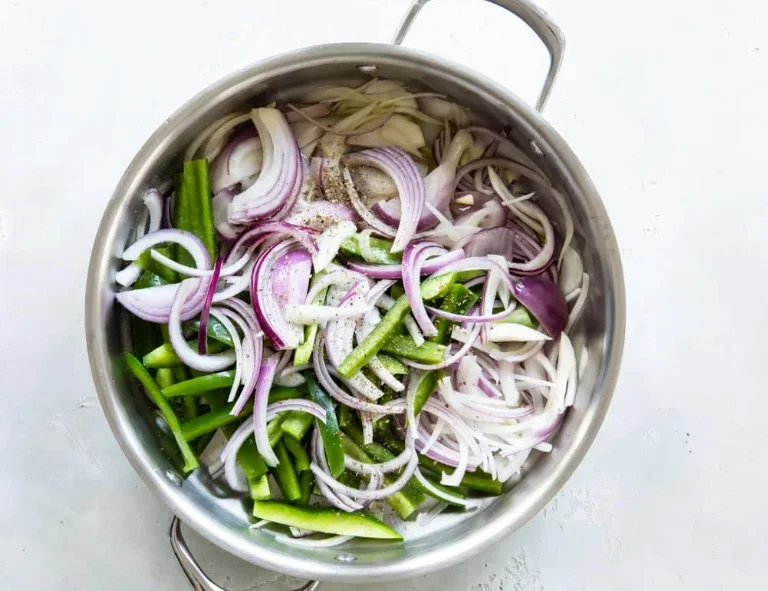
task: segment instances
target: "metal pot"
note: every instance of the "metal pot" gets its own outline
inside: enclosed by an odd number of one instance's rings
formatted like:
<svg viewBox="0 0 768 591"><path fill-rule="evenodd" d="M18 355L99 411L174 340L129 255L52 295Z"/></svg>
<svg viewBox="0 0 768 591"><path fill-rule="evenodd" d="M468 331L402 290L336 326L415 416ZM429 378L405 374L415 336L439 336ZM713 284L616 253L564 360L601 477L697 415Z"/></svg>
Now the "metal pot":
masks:
<svg viewBox="0 0 768 591"><path fill-rule="evenodd" d="M497 84L458 65L399 46L416 15L428 0L415 0L391 44L338 44L312 47L270 59L221 80L193 98L163 124L138 152L117 186L101 222L91 258L86 295L86 332L92 376L108 421L125 454L146 483L179 518L220 547L254 564L287 574L321 580L366 581L411 577L452 565L476 553L523 525L555 495L578 465L596 435L608 407L619 369L625 330L625 298L622 271L616 240L602 203L584 168L565 142L537 111ZM161 450L144 417L145 397L131 386L120 358L127 345L124 314L114 304L114 272L140 210L142 192L178 164L184 147L202 128L223 114L246 106L293 98L306 86L322 81L342 82L370 74L407 81L413 87L443 93L487 118L495 127L512 129L516 143L566 197L576 221L577 241L593 286L573 343L587 345L590 357L575 402L553 442L554 451L529 462L523 478L510 491L475 512L441 516L424 529L412 528L407 544L389 545L363 541L338 549L305 550L281 545L268 534L248 529L248 512L241 502L217 496L214 485L204 475L194 474L183 483ZM550 52L551 66L536 107L540 111L547 99L563 56L564 37L547 15L526 0L488 0L516 14L535 31ZM174 549L190 579L201 589L219 590L196 565L181 539L177 521L171 531Z"/></svg>

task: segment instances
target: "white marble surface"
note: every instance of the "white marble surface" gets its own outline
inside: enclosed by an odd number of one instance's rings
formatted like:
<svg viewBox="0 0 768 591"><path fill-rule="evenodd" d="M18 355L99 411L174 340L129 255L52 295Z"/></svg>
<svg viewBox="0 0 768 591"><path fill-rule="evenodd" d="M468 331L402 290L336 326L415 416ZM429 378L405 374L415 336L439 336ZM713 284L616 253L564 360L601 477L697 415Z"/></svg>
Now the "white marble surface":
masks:
<svg viewBox="0 0 768 591"><path fill-rule="evenodd" d="M604 198L621 245L628 295L628 323L624 365L615 401L595 445L571 481L541 515L485 555L446 571L404 583L366 586L370 591L412 589L454 591L764 590L768 580L765 451L765 329L768 324L764 292L768 247L765 169L768 92L768 6L760 0L644 0L549 0L542 2L566 32L569 42L565 64L546 114L582 158ZM185 590L189 587L170 554L165 533L170 515L146 489L122 455L102 417L90 379L83 336L83 295L88 256L100 214L119 176L144 139L184 100L222 75L268 55L311 44L350 40L387 41L407 4L406 0L91 1L0 0L0 349L2 353L0 435L0 590ZM543 75L545 53L513 19L477 0L435 0L407 42L482 70L530 99ZM274 576L244 564L197 540L195 546L215 576L235 590L287 588ZM354 586L328 585L328 590L350 591Z"/></svg>

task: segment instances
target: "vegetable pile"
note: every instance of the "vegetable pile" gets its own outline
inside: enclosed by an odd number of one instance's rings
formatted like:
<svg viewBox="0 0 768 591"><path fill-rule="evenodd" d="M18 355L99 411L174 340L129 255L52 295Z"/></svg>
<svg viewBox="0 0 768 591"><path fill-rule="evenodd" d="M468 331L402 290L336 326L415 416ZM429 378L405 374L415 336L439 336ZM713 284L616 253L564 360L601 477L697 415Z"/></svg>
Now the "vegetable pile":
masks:
<svg viewBox="0 0 768 591"><path fill-rule="evenodd" d="M233 494L252 499L256 527L268 527L284 543L309 547L332 547L355 537L402 540L402 535L370 513L379 501L384 501L403 519L429 520L443 510L473 510L484 496L501 494L504 483L518 476L531 451L550 452L552 438L573 400L588 353L582 348L579 362L568 334L587 298L589 278L572 243L573 222L565 200L536 166L504 133L481 126L471 112L435 93L413 93L399 81L374 79L356 88L324 86L312 89L299 104L270 105L228 115L212 123L189 145L181 171L164 185L148 190L134 240L121 257L129 264L116 274L117 301L131 314L134 350L125 354L125 363L156 407L151 422L168 457L186 475L202 465ZM539 204L540 196L556 207L557 225Z"/></svg>

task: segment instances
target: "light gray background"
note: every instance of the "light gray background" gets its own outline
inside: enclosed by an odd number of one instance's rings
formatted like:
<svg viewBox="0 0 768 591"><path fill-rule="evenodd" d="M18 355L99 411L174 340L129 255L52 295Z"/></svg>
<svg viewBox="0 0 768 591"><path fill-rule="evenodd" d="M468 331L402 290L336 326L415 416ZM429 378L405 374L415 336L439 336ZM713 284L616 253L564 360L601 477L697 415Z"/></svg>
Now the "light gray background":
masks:
<svg viewBox="0 0 768 591"><path fill-rule="evenodd" d="M591 452L570 482L541 515L497 547L453 569L404 583L365 586L371 591L414 589L449 591L756 590L768 585L766 485L766 271L768 267L767 209L768 6L763 0L643 0L549 0L542 2L569 37L565 64L545 115L580 156L602 194L619 239L626 274L628 319L624 366L612 408ZM334 41L387 41L406 7L406 0L84 1L0 0L0 441L0 590L187 590L167 544L168 512L151 496L122 455L103 418L89 376L83 330L83 295L89 251L104 206L121 172L150 133L187 98L225 74L267 56L298 47ZM531 100L547 66L544 51L512 17L477 0L434 0L406 42L483 71ZM194 546L215 576L236 590L286 588L282 579L239 562L196 538ZM354 586L328 585L328 590L350 591Z"/></svg>

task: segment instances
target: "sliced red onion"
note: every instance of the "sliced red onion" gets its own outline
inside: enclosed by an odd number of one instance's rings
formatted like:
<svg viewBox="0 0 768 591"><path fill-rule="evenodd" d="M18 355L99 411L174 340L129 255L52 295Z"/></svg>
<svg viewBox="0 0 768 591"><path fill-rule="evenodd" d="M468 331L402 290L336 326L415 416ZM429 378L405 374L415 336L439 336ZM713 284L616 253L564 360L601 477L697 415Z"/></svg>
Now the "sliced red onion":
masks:
<svg viewBox="0 0 768 591"><path fill-rule="evenodd" d="M214 303L223 303L249 289L251 283L252 273L257 260L250 260L246 265L241 275L227 277L225 280L230 282L229 286L215 294L213 300Z"/></svg>
<svg viewBox="0 0 768 591"><path fill-rule="evenodd" d="M286 321L304 325L323 324L332 320L337 320L343 318L354 318L362 316L372 309L368 305L353 307L347 307L343 308L334 306L314 305L286 305L283 311Z"/></svg>
<svg viewBox="0 0 768 591"><path fill-rule="evenodd" d="M248 126L233 133L224 148L211 163L210 172L211 189L214 193L218 193L224 189L230 188L259 173L262 166L263 154L262 143L254 127Z"/></svg>
<svg viewBox="0 0 768 591"><path fill-rule="evenodd" d="M355 234L357 229L356 225L350 221L342 221L325 229L320 236L316 237L317 252L313 254L313 261L315 272L319 272L325 269L338 254L341 244L347 239Z"/></svg>
<svg viewBox="0 0 768 591"><path fill-rule="evenodd" d="M327 325L324 333L329 358L334 367L338 367L345 358L352 352L355 326L355 320L343 318L330 321ZM360 371L347 382L359 393L371 400L378 400L384 393ZM361 282L357 282L344 297L339 305L340 308L365 306L365 298L368 288Z"/></svg>
<svg viewBox="0 0 768 591"><path fill-rule="evenodd" d="M305 303L310 304L325 290L334 285L341 286L347 290L359 279L355 274L351 273L344 269L339 269L319 275L316 275L311 287L308 292Z"/></svg>
<svg viewBox="0 0 768 591"><path fill-rule="evenodd" d="M312 415L322 422L326 423L326 412L323 407L312 401L298 398L279 401L268 405L266 413L267 421L271 420L282 412L293 411L305 412Z"/></svg>
<svg viewBox="0 0 768 591"><path fill-rule="evenodd" d="M275 296L283 309L288 306L302 305L308 292L312 266L310 254L302 247L292 247L276 259L276 265L272 272L272 281Z"/></svg>
<svg viewBox="0 0 768 591"><path fill-rule="evenodd" d="M438 364L424 364L408 360L402 360L407 365L416 369L433 370L442 369L451 366L460 360L463 356L469 352L479 336L482 324L475 324L472 328L466 341L459 350L454 353Z"/></svg>
<svg viewBox="0 0 768 591"><path fill-rule="evenodd" d="M239 416L255 389L262 362L264 348L262 334L253 330L247 314L242 316L230 308L220 309L221 314L236 322L244 335L242 346L243 351L242 358L242 374L243 388L235 403L231 412L235 416ZM234 384L227 401L232 403L236 389ZM237 384L237 374L235 381Z"/></svg>
<svg viewBox="0 0 768 591"><path fill-rule="evenodd" d="M143 202L146 208L143 213L136 228L134 241L160 229L163 221L164 202L161 193L156 189L148 189L143 198ZM143 270L136 263L132 263L124 269L116 273L115 278L116 283L124 287L128 287L137 281Z"/></svg>
<svg viewBox="0 0 768 591"><path fill-rule="evenodd" d="M437 330L428 315L420 292L420 283L419 279L422 267L427 257L442 252L443 248L432 242L410 243L406 248L403 256L402 271L402 279L405 292L415 319L424 335L429 337L437 335Z"/></svg>
<svg viewBox="0 0 768 591"><path fill-rule="evenodd" d="M424 183L411 157L399 148L377 148L353 153L345 156L344 163L348 166L368 166L379 169L389 175L394 180L398 190L402 215L393 243L392 252L401 252L410 241L415 231L423 210L426 197ZM353 205L364 220L368 221L371 216L366 207L360 207L361 201L356 204L353 199ZM381 229L377 226L384 226L386 233L387 225L380 224L369 224L376 229ZM345 177L349 186L353 184L347 171Z"/></svg>
<svg viewBox="0 0 768 591"><path fill-rule="evenodd" d="M537 219L544 231L544 245L539 254L531 260L523 264L510 263L510 269L513 273L520 274L528 273L533 274L539 274L553 263L555 252L555 239L554 230L551 223L542 210L530 203L519 202L509 208L525 221L525 216ZM492 185L502 199L512 200L513 197L494 170L488 169Z"/></svg>
<svg viewBox="0 0 768 591"><path fill-rule="evenodd" d="M180 284L169 315L168 328L171 344L174 350L183 363L190 368L209 373L220 371L233 365L236 360L234 352L227 351L214 355L200 355L189 347L183 335L181 324L181 313L183 304L190 293L197 288L199 280L187 279Z"/></svg>
<svg viewBox="0 0 768 591"><path fill-rule="evenodd" d="M427 306L427 310L433 313L437 316L445 318L454 322L479 323L490 323L502 320L508 316L516 308L517 304L513 302L505 309L500 312L487 315L480 315L471 313L466 315L447 312L438 308Z"/></svg>
<svg viewBox="0 0 768 591"><path fill-rule="evenodd" d="M335 493L323 480L316 480L316 484L322 494L331 505L345 512L350 512L364 509L363 505L341 493ZM312 462L320 467L326 473L330 475L330 470L328 466L321 438L316 427L312 434L311 457Z"/></svg>
<svg viewBox="0 0 768 591"><path fill-rule="evenodd" d="M361 219L380 234L389 237L394 237L397 232L394 228L382 221L375 215L369 211L356 189L349 170L345 168L342 173L350 202Z"/></svg>
<svg viewBox="0 0 768 591"><path fill-rule="evenodd" d="M429 173L424 180L425 200L431 207L425 208L418 220L417 229L422 230L434 227L438 222L438 218L432 213L433 209L445 215L450 216L449 204L454 194L454 183L458 164L464 152L472 143L472 135L461 129L454 137L439 166ZM400 222L401 210L397 201L380 201L374 207L374 212L385 221L388 225L393 226Z"/></svg>
<svg viewBox="0 0 768 591"><path fill-rule="evenodd" d="M277 109L261 108L252 111L252 117L261 138L264 152L262 171L255 183L234 199L229 214L229 222L243 224L266 218L280 219L287 215L298 198L303 184L304 172L300 152L288 124L283 116Z"/></svg>
<svg viewBox="0 0 768 591"><path fill-rule="evenodd" d="M263 361L256 384L254 399L254 408L252 426L258 451L268 466L273 467L279 465L279 460L276 455L270 444L267 432L267 410L269 393L275 374L277 362L277 358L273 356Z"/></svg>
<svg viewBox="0 0 768 591"><path fill-rule="evenodd" d="M210 257L206 254L207 250L200 239L190 232L182 230L171 229L157 231L142 237L125 250L122 256L123 260L132 261L138 259L141 254L157 245L169 243L178 244L188 252L196 264L198 268L208 268L210 265Z"/></svg>
<svg viewBox="0 0 768 591"><path fill-rule="evenodd" d="M403 265L379 265L360 263L349 260L346 265L351 269L372 278L381 279L401 279L403 270ZM440 270L445 266L458 261L464 258L466 253L461 249L456 249L426 260L420 268L420 275L430 275Z"/></svg>
<svg viewBox="0 0 768 591"><path fill-rule="evenodd" d="M359 411L383 415L398 414L402 414L405 410L403 406L390 405L380 405L371 403L357 399L340 388L333 380L324 358L325 340L323 336L319 334L313 353L313 367L318 378L321 384L331 398L344 405Z"/></svg>
<svg viewBox="0 0 768 591"><path fill-rule="evenodd" d="M498 227L479 231L464 241L462 245L467 257L482 257L490 254L503 256L508 261L512 261L515 255L516 241L516 235L514 231L506 227Z"/></svg>
<svg viewBox="0 0 768 591"><path fill-rule="evenodd" d="M358 474L372 475L377 474L387 474L398 470L407 464L414 452L410 448L406 448L403 452L394 458L386 462L370 464L358 461L345 454L345 468Z"/></svg>
<svg viewBox="0 0 768 591"><path fill-rule="evenodd" d="M253 271L251 286L251 294L252 302L259 324L276 350L294 349L303 341L303 327L287 322L282 310L288 303L302 303L306 297L311 264L309 254L294 241L290 241L272 244L260 256Z"/></svg>
<svg viewBox="0 0 768 591"><path fill-rule="evenodd" d="M467 508L474 508L480 505L480 501L471 499L467 499L449 494L442 489L439 489L430 483L417 468L414 473L414 475L418 482L433 496L446 502Z"/></svg>
<svg viewBox="0 0 768 591"><path fill-rule="evenodd" d="M233 342L233 347L235 354L235 376L228 397L229 402L233 401L236 397L237 391L241 385L244 364L243 353L243 346L240 339L239 334L227 315L228 310L212 308L210 311L211 315L223 325L229 334ZM252 354L252 346L249 340L247 347L251 349L250 353Z"/></svg>
<svg viewBox="0 0 768 591"><path fill-rule="evenodd" d="M198 338L198 353L201 355L207 355L208 351L207 343L208 331L208 320L213 298L215 292L222 266L223 261L221 257L217 257L214 266L207 289L203 305L200 316Z"/></svg>
<svg viewBox="0 0 768 591"><path fill-rule="evenodd" d="M369 500L370 501L384 499L394 494L402 489L406 485L413 475L418 465L418 455L412 454L407 464L398 478L391 485L375 490L362 490L347 486L340 482L324 471L314 462L310 464L310 469L318 480L321 480L333 490L344 494L353 498Z"/></svg>
<svg viewBox="0 0 768 591"><path fill-rule="evenodd" d="M228 223L228 213L234 198L234 193L230 190L226 188L217 192L212 199L212 205L214 224L217 232L223 239L232 240L236 239L241 230Z"/></svg>
<svg viewBox="0 0 768 591"><path fill-rule="evenodd" d="M214 270L202 270L179 263L157 251L153 249L150 253L152 259L181 274L192 277L210 278ZM222 267L219 271L219 278L226 278L242 270L249 261L252 253L259 244L252 244L244 254L238 259L232 263ZM231 256L226 259L231 260Z"/></svg>
<svg viewBox="0 0 768 591"><path fill-rule="evenodd" d="M115 297L131 313L147 321L157 323L168 323L171 308L179 287L178 283L117 293ZM199 269L210 269L210 258L206 249L200 240L193 234L181 230L159 230L143 237L128 248L123 255L124 260L134 261L145 251L159 244L168 243L179 244L188 251ZM207 284L199 280L195 280L198 288L189 294L181 310L181 320L188 320L199 313L204 301Z"/></svg>
<svg viewBox="0 0 768 591"><path fill-rule="evenodd" d="M239 451L243 444L253 432L253 421L244 421L238 428L229 439L222 452L220 458L224 465L224 472L227 483L234 490L241 492L248 492L248 486L243 480L237 477L237 465L236 458Z"/></svg>
<svg viewBox="0 0 768 591"><path fill-rule="evenodd" d="M357 219L355 212L346 204L321 200L311 202L299 201L289 216L284 220L288 223L298 226L308 227L321 231L325 230L332 226L346 221L355 223ZM311 159L314 161L320 159Z"/></svg>
<svg viewBox="0 0 768 591"><path fill-rule="evenodd" d="M317 232L311 228L303 226L298 226L285 222L267 222L259 224L241 235L232 248L229 259L234 259L240 256L252 246L258 243L266 237L273 237L276 235L283 235L294 239L300 243L308 252L313 253L317 251L317 245L314 238Z"/></svg>
<svg viewBox="0 0 768 591"><path fill-rule="evenodd" d="M528 309L550 335L557 337L566 327L568 323L568 306L558 286L547 277L542 275L521 278L513 283L512 292L515 298Z"/></svg>

